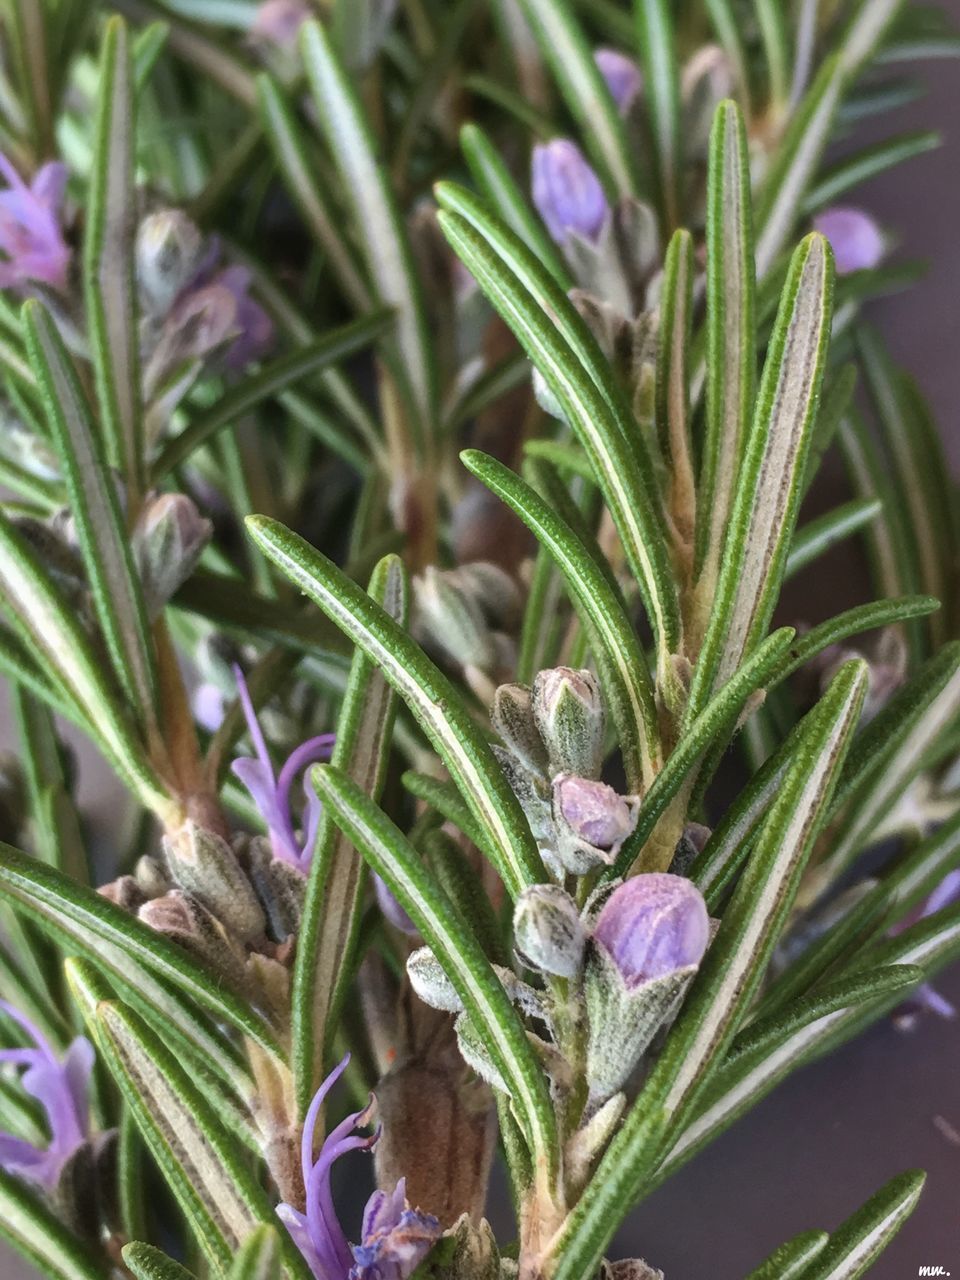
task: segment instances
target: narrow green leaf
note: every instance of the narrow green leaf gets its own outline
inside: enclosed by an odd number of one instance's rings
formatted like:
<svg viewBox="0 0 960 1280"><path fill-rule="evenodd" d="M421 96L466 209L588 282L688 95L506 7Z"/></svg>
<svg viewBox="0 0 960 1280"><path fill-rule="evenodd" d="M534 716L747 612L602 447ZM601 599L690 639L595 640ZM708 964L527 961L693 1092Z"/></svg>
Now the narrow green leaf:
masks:
<svg viewBox="0 0 960 1280"><path fill-rule="evenodd" d="M197 417L175 437L166 444L153 464L151 482L156 483L220 431L269 398L276 396L293 386L296 382L331 366L372 342L389 327L390 317L381 311L352 322L274 361L258 373L247 377L209 409Z"/></svg>
<svg viewBox="0 0 960 1280"><path fill-rule="evenodd" d="M681 182L683 165L678 52L676 48L671 7L667 0L635 0L634 11L644 78L644 97L650 117L662 212L666 228L671 231L681 223Z"/></svg>
<svg viewBox="0 0 960 1280"><path fill-rule="evenodd" d="M465 466L516 513L550 552L595 639L595 655L606 677L604 685L619 732L631 787L641 780L649 787L661 763L657 717L645 657L614 590L576 535L525 482L496 460L473 449L460 454Z"/></svg>
<svg viewBox="0 0 960 1280"><path fill-rule="evenodd" d="M53 684L55 693L72 709L71 718L79 721L140 799L159 816L169 812L172 805L133 732L123 707L104 677L103 666L76 615L42 565L33 549L0 511L0 581L9 618L29 656L43 655L45 683ZM30 682L28 667L20 677Z"/></svg>
<svg viewBox="0 0 960 1280"><path fill-rule="evenodd" d="M190 1224L196 1240L217 1275L227 1275L237 1248L259 1224L274 1221L274 1209L245 1160L222 1130L217 1117L163 1041L122 1004L101 1000L92 1011L84 1010L90 1029L151 1153ZM296 1252L290 1240L288 1257Z"/></svg>
<svg viewBox="0 0 960 1280"><path fill-rule="evenodd" d="M796 519L825 362L831 315L832 255L824 238L814 234L807 237L793 256L765 366L731 514L711 616L691 688L687 716L698 713L712 685L729 677L767 630L780 589L785 562Z"/></svg>
<svg viewBox="0 0 960 1280"><path fill-rule="evenodd" d="M94 890L75 884L62 874L5 845L0 845L0 895L74 953L86 956L96 965L114 948L190 996L206 1008L246 1034L270 1052L277 1052L276 1040L264 1021L243 1001L222 987L220 979L206 970L185 951L116 906Z"/></svg>
<svg viewBox="0 0 960 1280"><path fill-rule="evenodd" d="M377 158L374 143L353 85L339 61L329 37L318 21L305 24L301 42L307 77L331 152L341 175L367 261L368 273L382 302L396 310L396 357L392 368L401 385L409 390L412 410L410 428L421 449L429 437L437 415L436 376L422 297L410 250L385 172Z"/></svg>
<svg viewBox="0 0 960 1280"><path fill-rule="evenodd" d="M280 1280L282 1255L280 1235L275 1227L265 1224L256 1229L243 1244L233 1263L229 1275L229 1280Z"/></svg>
<svg viewBox="0 0 960 1280"><path fill-rule="evenodd" d="M481 194L500 218L533 251L561 289L568 290L572 285L569 269L546 232L540 219L536 216L508 170L500 154L487 135L476 124L464 125L460 135L461 148L472 176Z"/></svg>
<svg viewBox="0 0 960 1280"><path fill-rule="evenodd" d="M914 965L900 964L883 966L837 980L793 1003L780 1013L752 1023L736 1041L728 1057L717 1070L696 1111L695 1119L685 1128L657 1172L657 1184L665 1180L780 1084L787 1076L821 1052L823 1043L867 1010L878 1016L893 1003L906 998L923 980L923 970Z"/></svg>
<svg viewBox="0 0 960 1280"><path fill-rule="evenodd" d="M127 485L130 504L134 510L144 485L144 456L134 244L136 232L135 152L136 118L128 30L123 19L114 16L106 25L101 55L100 88L95 151L86 207L84 276L92 358L96 377L103 440L110 465L119 469Z"/></svg>
<svg viewBox="0 0 960 1280"><path fill-rule="evenodd" d="M267 136L287 187L309 229L327 256L340 287L355 308L365 311L371 308L371 290L357 268L347 242L337 224L337 212L330 204L322 184L318 180L300 127L286 95L271 77L261 74L257 82L261 116Z"/></svg>
<svg viewBox="0 0 960 1280"><path fill-rule="evenodd" d="M804 896L810 902L832 884L865 844L875 837L879 825L922 767L930 746L955 723L960 707L960 642L953 642L942 649L886 709L887 715L874 721L858 743L857 763L863 762L860 786L845 789L846 806L840 824L831 831L830 848L824 860L815 868Z"/></svg>
<svg viewBox="0 0 960 1280"><path fill-rule="evenodd" d="M923 902L929 895L960 862L960 811L900 858L882 878L882 886L887 896L888 910L885 923L891 923L906 916L913 908Z"/></svg>
<svg viewBox="0 0 960 1280"><path fill-rule="evenodd" d="M326 1060L336 1022L353 972L363 884L363 863L348 839L325 812L312 861L298 941L292 996L292 1061L299 1112L304 1115L326 1072ZM392 731L396 694L362 649L356 649L337 725L332 763L346 772L376 803L383 787ZM378 564L369 587L370 597L401 627L407 627L408 589L401 562L393 557Z"/></svg>
<svg viewBox="0 0 960 1280"><path fill-rule="evenodd" d="M783 628L771 634L687 726L648 793L644 796L635 830L624 844L614 866L605 873L605 879L626 875L637 859L641 860L643 870L666 869L646 865L651 855L663 859L670 851L661 849L645 850L644 846L654 831L657 821L683 786L689 784L695 764L713 744L733 727L751 693L764 686L795 636L793 628Z"/></svg>
<svg viewBox="0 0 960 1280"><path fill-rule="evenodd" d="M440 204L457 212L440 212L441 225L450 243L513 331L557 397L570 424L587 453L622 540L659 641L658 659L663 663L679 642L679 608L667 551L652 462L611 381L609 369L572 305L516 237L476 206L462 190L443 183L436 189ZM534 284L535 294L528 291L527 280Z"/></svg>
<svg viewBox="0 0 960 1280"><path fill-rule="evenodd" d="M580 124L583 141L595 164L618 195L637 194L636 161L621 118L593 57L593 53L577 18L566 0L518 0L546 62L552 70L570 113Z"/></svg>
<svg viewBox="0 0 960 1280"><path fill-rule="evenodd" d="M31 356L43 397L47 418L58 451L96 611L118 679L142 723L154 725L157 712L157 679L153 646L140 583L136 573L128 533L123 522L114 479L105 462L88 405L69 354L50 315L38 302L27 302L24 307L23 320ZM116 377L117 361L104 375Z"/></svg>
<svg viewBox="0 0 960 1280"><path fill-rule="evenodd" d="M749 113L750 101L750 87L746 56L741 36L740 23L731 0L704 0L704 8L712 24L718 40L729 60L735 76L741 108Z"/></svg>
<svg viewBox="0 0 960 1280"><path fill-rule="evenodd" d="M801 1280L806 1273L807 1266L818 1256L829 1241L828 1232L812 1230L800 1234L780 1246L757 1268L750 1273L746 1280Z"/></svg>
<svg viewBox="0 0 960 1280"><path fill-rule="evenodd" d="M134 1242L124 1246L122 1250L123 1261L136 1280L196 1280L194 1274L154 1246L141 1242Z"/></svg>
<svg viewBox="0 0 960 1280"><path fill-rule="evenodd" d="M707 583L714 580L723 546L726 527L733 504L754 398L756 375L755 280L749 162L743 117L734 102L723 102L718 108L712 125L708 174L707 245L707 327L708 343L706 403L707 423L698 495L696 566Z"/></svg>
<svg viewBox="0 0 960 1280"><path fill-rule="evenodd" d="M855 1214L831 1235L830 1242L804 1275L804 1280L855 1280L866 1273L912 1213L919 1199L926 1177L922 1171L910 1171L892 1179Z"/></svg>
<svg viewBox="0 0 960 1280"><path fill-rule="evenodd" d="M805 211L811 213L835 202L850 190L907 160L938 148L942 142L941 135L934 131L921 131L899 135L868 146L824 169L818 180L808 192L804 204Z"/></svg>
<svg viewBox="0 0 960 1280"><path fill-rule="evenodd" d="M476 724L451 682L441 673L399 625L327 559L280 524L264 517L250 517L246 523L251 536L266 555L358 645L405 701L446 764L485 835L483 846L513 896L543 877L542 863L526 819Z"/></svg>
<svg viewBox="0 0 960 1280"><path fill-rule="evenodd" d="M854 499L814 519L797 531L787 557L784 574L785 580L802 571L843 540L867 526L881 511L882 505L878 499Z"/></svg>
<svg viewBox="0 0 960 1280"><path fill-rule="evenodd" d="M778 0L753 0L763 47L765 67L768 80L769 103L776 115L785 107L789 94L789 77L790 51L784 12Z"/></svg>
<svg viewBox="0 0 960 1280"><path fill-rule="evenodd" d="M51 1280L102 1280L104 1273L100 1264L42 1201L39 1196L30 1191L20 1179L0 1169L0 1234L35 1268Z"/></svg>
<svg viewBox="0 0 960 1280"><path fill-rule="evenodd" d="M413 847L391 821L350 778L332 766L320 766L312 772L317 791L355 847L385 881L443 967L483 1037L483 1042L508 1085L514 1108L542 1176L554 1173L557 1157L555 1123L545 1077L519 1017L471 929L423 865Z"/></svg>
<svg viewBox="0 0 960 1280"><path fill-rule="evenodd" d="M425 774L409 771L402 775L403 786L414 796L437 810L445 820L452 823L479 848L483 848L484 840L482 831L462 795L454 784Z"/></svg>

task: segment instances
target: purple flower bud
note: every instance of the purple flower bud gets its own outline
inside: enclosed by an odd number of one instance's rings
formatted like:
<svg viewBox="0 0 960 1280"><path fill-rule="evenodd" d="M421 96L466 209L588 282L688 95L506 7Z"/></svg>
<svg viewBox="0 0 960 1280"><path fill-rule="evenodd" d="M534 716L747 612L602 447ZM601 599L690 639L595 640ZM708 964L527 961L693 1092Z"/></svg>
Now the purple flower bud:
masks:
<svg viewBox="0 0 960 1280"><path fill-rule="evenodd" d="M48 1191L54 1191L67 1161L89 1137L89 1083L94 1061L94 1050L85 1037L74 1039L61 1060L35 1025L11 1005L0 1000L0 1009L24 1030L34 1043L34 1048L13 1048L0 1050L0 1062L26 1067L21 1081L25 1092L37 1100L45 1112L50 1135L48 1147L40 1148L18 1137L0 1132L0 1168L34 1182Z"/></svg>
<svg viewBox="0 0 960 1280"><path fill-rule="evenodd" d="M294 50L303 23L313 16L313 9L303 0L265 0L257 9L250 32L254 39L273 44L285 50Z"/></svg>
<svg viewBox="0 0 960 1280"><path fill-rule="evenodd" d="M593 941L607 952L629 989L688 967L699 965L709 943L709 918L702 895L690 881L663 872L637 875L619 886L606 901L594 926Z"/></svg>
<svg viewBox="0 0 960 1280"><path fill-rule="evenodd" d="M250 363L261 359L271 351L274 340L274 327L271 318L250 293L251 273L243 266L230 266L219 273L215 279L215 283L229 292L234 300L236 308L236 324L239 334L227 352L227 363L230 370L241 371Z"/></svg>
<svg viewBox="0 0 960 1280"><path fill-rule="evenodd" d="M876 222L864 211L851 207L833 206L816 215L813 220L813 227L828 239L833 249L837 274L842 276L856 271L872 269L877 266L883 257L885 245L883 236Z"/></svg>
<svg viewBox="0 0 960 1280"><path fill-rule="evenodd" d="M594 54L594 60L604 79L614 101L621 112L625 111L642 89L643 80L641 71L634 61L619 51L609 48L598 48Z"/></svg>
<svg viewBox="0 0 960 1280"><path fill-rule="evenodd" d="M28 187L4 155L0 154L0 173L9 187L0 193L0 252L4 260L0 262L0 288L19 288L34 280L61 291L66 288L71 252L64 239L60 223L61 209L66 186L67 170L61 163L48 163L38 171Z"/></svg>
<svg viewBox="0 0 960 1280"><path fill-rule="evenodd" d="M322 1084L312 1102L304 1124L301 1153L306 1205L305 1214L285 1202L278 1206L277 1213L317 1280L408 1280L443 1232L438 1219L412 1208L406 1203L404 1179L399 1179L393 1192L375 1191L364 1209L361 1244L350 1245L337 1217L331 1192L331 1167L337 1159L351 1150L371 1150L379 1134L365 1137L353 1134L355 1129L370 1122L370 1108L347 1116L322 1142L318 1156L314 1158L315 1130L322 1103L349 1064L349 1054Z"/></svg>
<svg viewBox="0 0 960 1280"><path fill-rule="evenodd" d="M564 244L570 234L576 234L592 242L596 242L609 214L609 206L600 181L576 144L567 139L559 138L534 147L532 159L532 198L552 237L559 244Z"/></svg>
<svg viewBox="0 0 960 1280"><path fill-rule="evenodd" d="M414 937L419 934L416 926L387 885L380 876L374 874L374 887L378 905L384 916L390 924L405 934Z"/></svg>
<svg viewBox="0 0 960 1280"><path fill-rule="evenodd" d="M554 793L561 815L577 838L600 850L612 850L619 847L636 825L636 810L628 801L607 784L567 774L554 781Z"/></svg>

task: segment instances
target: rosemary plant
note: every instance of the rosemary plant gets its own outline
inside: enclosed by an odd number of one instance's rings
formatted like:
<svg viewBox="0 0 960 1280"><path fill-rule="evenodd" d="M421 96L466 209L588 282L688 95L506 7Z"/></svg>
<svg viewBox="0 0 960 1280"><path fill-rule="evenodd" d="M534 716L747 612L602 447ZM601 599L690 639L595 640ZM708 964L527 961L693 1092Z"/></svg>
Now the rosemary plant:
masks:
<svg viewBox="0 0 960 1280"><path fill-rule="evenodd" d="M0 409L0 652L18 745L0 767L0 1233L53 1280L501 1280L653 1280L658 1259L609 1260L610 1240L630 1209L792 1071L881 1019L950 1012L929 981L960 952L960 673L957 505L923 396L859 317L863 301L911 282L915 268L887 262L893 238L848 199L857 183L937 145L928 132L858 143L859 122L892 112L911 92L899 63L957 51L958 39L934 10L881 0L265 0L3 0L0 22ZM751 1273L752 1280L839 1280L864 1274L917 1202L924 1175L905 1171L847 1219L791 1239ZM803 630L777 624L784 580L856 535L871 553L876 599ZM69 724L109 763L131 798L107 848L95 847L77 800ZM377 1188L362 1210L333 1204L332 1167L352 1150L373 1150ZM797 517L828 450L845 459L853 498L810 522ZM494 1160L509 1171L518 1240L496 1240L482 1213ZM725 760L741 782L715 782Z"/></svg>

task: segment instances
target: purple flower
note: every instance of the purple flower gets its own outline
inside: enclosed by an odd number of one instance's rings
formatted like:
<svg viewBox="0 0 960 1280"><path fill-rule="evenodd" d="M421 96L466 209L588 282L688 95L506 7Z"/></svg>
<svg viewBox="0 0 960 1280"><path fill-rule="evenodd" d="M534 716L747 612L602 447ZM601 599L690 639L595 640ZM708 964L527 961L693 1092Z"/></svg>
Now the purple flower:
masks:
<svg viewBox="0 0 960 1280"><path fill-rule="evenodd" d="M853 207L835 206L824 210L813 218L813 227L828 239L833 249L837 274L842 276L856 271L871 269L877 266L883 257L885 245L883 236L876 222L863 211Z"/></svg>
<svg viewBox="0 0 960 1280"><path fill-rule="evenodd" d="M67 170L62 164L53 162L44 165L37 173L28 187L4 155L0 154L0 173L9 185L0 194L0 288L21 287L32 281L41 282L61 291L66 289L71 252L64 239L60 223L60 214L67 181Z"/></svg>
<svg viewBox="0 0 960 1280"><path fill-rule="evenodd" d="M304 778L305 803L302 839L298 839L291 809L291 791L295 778L312 764L329 759L335 735L325 734L309 739L294 750L276 775L242 672L234 666L239 698L255 752L255 758L241 757L232 762L231 770L248 790L268 828L274 856L304 872L309 868L321 813L321 804L307 777Z"/></svg>
<svg viewBox="0 0 960 1280"><path fill-rule="evenodd" d="M436 1218L407 1206L404 1179L400 1180L392 1193L377 1191L369 1198L363 1215L361 1244L350 1245L335 1212L331 1191L331 1169L336 1159L352 1150L370 1150L377 1141L378 1133L363 1137L352 1131L369 1123L371 1107L347 1116L322 1142L318 1158L314 1159L315 1128L322 1104L350 1062L348 1054L323 1082L313 1100L305 1120L301 1148L306 1210L303 1214L287 1203L281 1203L276 1211L317 1280L403 1280L407 1280L440 1236L442 1227Z"/></svg>
<svg viewBox="0 0 960 1280"><path fill-rule="evenodd" d="M301 27L313 14L312 8L302 0L265 0L257 9L250 32L253 37L291 51L295 48Z"/></svg>
<svg viewBox="0 0 960 1280"><path fill-rule="evenodd" d="M604 904L593 929L593 941L607 952L630 990L649 981L699 964L709 943L709 918L702 895L689 880L666 873L639 874L617 887Z"/></svg>
<svg viewBox="0 0 960 1280"><path fill-rule="evenodd" d="M576 234L592 242L597 240L609 213L609 206L599 179L574 142L559 138L534 147L532 159L532 194L533 200L553 239L559 244L564 244L570 234Z"/></svg>
<svg viewBox="0 0 960 1280"><path fill-rule="evenodd" d="M636 810L626 799L605 783L571 775L563 775L554 781L555 794L561 815L577 838L600 850L617 850L636 825Z"/></svg>
<svg viewBox="0 0 960 1280"><path fill-rule="evenodd" d="M26 1067L21 1080L24 1090L41 1104L46 1114L50 1135L49 1145L44 1149L12 1135L0 1133L0 1168L34 1182L50 1193L57 1187L64 1165L89 1136L89 1082L94 1062L94 1048L84 1036L74 1039L62 1059L58 1059L49 1043L36 1026L20 1012L4 1001L0 1001L0 1009L21 1027L34 1042L35 1048L0 1049L0 1062Z"/></svg>
<svg viewBox="0 0 960 1280"><path fill-rule="evenodd" d="M634 61L619 51L609 48L598 48L594 54L595 63L600 71L614 101L621 112L626 110L641 90L643 81L641 71Z"/></svg>

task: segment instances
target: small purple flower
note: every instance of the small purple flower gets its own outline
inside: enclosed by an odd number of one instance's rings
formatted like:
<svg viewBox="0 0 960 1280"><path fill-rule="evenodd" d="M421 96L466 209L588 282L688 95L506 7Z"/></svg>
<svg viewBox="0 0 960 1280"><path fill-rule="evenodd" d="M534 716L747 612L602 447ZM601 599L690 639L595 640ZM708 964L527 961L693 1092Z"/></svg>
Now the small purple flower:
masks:
<svg viewBox="0 0 960 1280"><path fill-rule="evenodd" d="M533 200L553 239L563 245L571 234L576 234L592 242L596 242L609 214L609 206L600 181L576 144L567 139L559 138L534 147L532 159L532 194Z"/></svg>
<svg viewBox="0 0 960 1280"><path fill-rule="evenodd" d="M26 1032L36 1047L0 1049L0 1062L26 1067L21 1080L24 1090L41 1104L46 1114L50 1135L49 1145L44 1149L12 1135L0 1133L0 1168L34 1182L50 1193L57 1187L64 1165L89 1136L89 1083L94 1061L93 1047L85 1037L74 1038L61 1061L37 1027L19 1011L4 1001L0 1001L0 1009Z"/></svg>
<svg viewBox="0 0 960 1280"><path fill-rule="evenodd" d="M813 218L813 227L828 239L833 249L837 274L842 276L856 271L872 269L878 265L884 254L885 245L882 233L876 222L866 213L854 207L834 206L824 210Z"/></svg>
<svg viewBox="0 0 960 1280"><path fill-rule="evenodd" d="M555 793L560 813L577 838L600 850L617 850L636 825L636 808L605 783L572 775L564 775L554 781Z"/></svg>
<svg viewBox="0 0 960 1280"><path fill-rule="evenodd" d="M323 734L310 739L293 750L277 776L242 673L234 666L239 698L255 752L255 758L242 757L233 761L231 770L248 790L268 828L274 857L286 862L305 873L309 868L322 808L308 777L304 778L305 802L302 839L298 839L291 809L291 791L295 778L315 763L329 759L335 739L333 734Z"/></svg>
<svg viewBox="0 0 960 1280"><path fill-rule="evenodd" d="M335 1213L331 1191L331 1169L336 1159L352 1150L370 1150L377 1141L378 1133L363 1137L352 1132L370 1121L371 1107L347 1116L322 1142L318 1157L314 1159L315 1128L322 1104L349 1064L348 1054L323 1082L313 1100L305 1119L301 1148L306 1210L304 1214L285 1202L277 1206L278 1215L317 1280L407 1280L442 1234L438 1219L408 1207L405 1196L405 1182L401 1178L392 1193L377 1191L369 1198L363 1215L361 1244L350 1245Z"/></svg>
<svg viewBox="0 0 960 1280"><path fill-rule="evenodd" d="M66 167L56 162L45 164L36 174L28 187L6 157L0 152L0 173L9 186L0 195L0 288L19 288L32 281L43 283L62 292L66 289L71 252L63 237L60 218L67 177Z"/></svg>
<svg viewBox="0 0 960 1280"><path fill-rule="evenodd" d="M295 48L301 27L314 14L310 6L302 0L265 0L257 9L250 32L254 39L273 44L285 50L291 51Z"/></svg>
<svg viewBox="0 0 960 1280"><path fill-rule="evenodd" d="M642 89L643 80L641 71L634 61L617 50L609 48L598 48L594 54L595 63L600 71L614 101L621 112L626 111Z"/></svg>
<svg viewBox="0 0 960 1280"><path fill-rule="evenodd" d="M709 918L702 895L689 880L666 873L645 873L634 877L617 887L604 904L593 929L593 941L605 950L630 989L685 968L698 965L706 950L710 937Z"/></svg>

